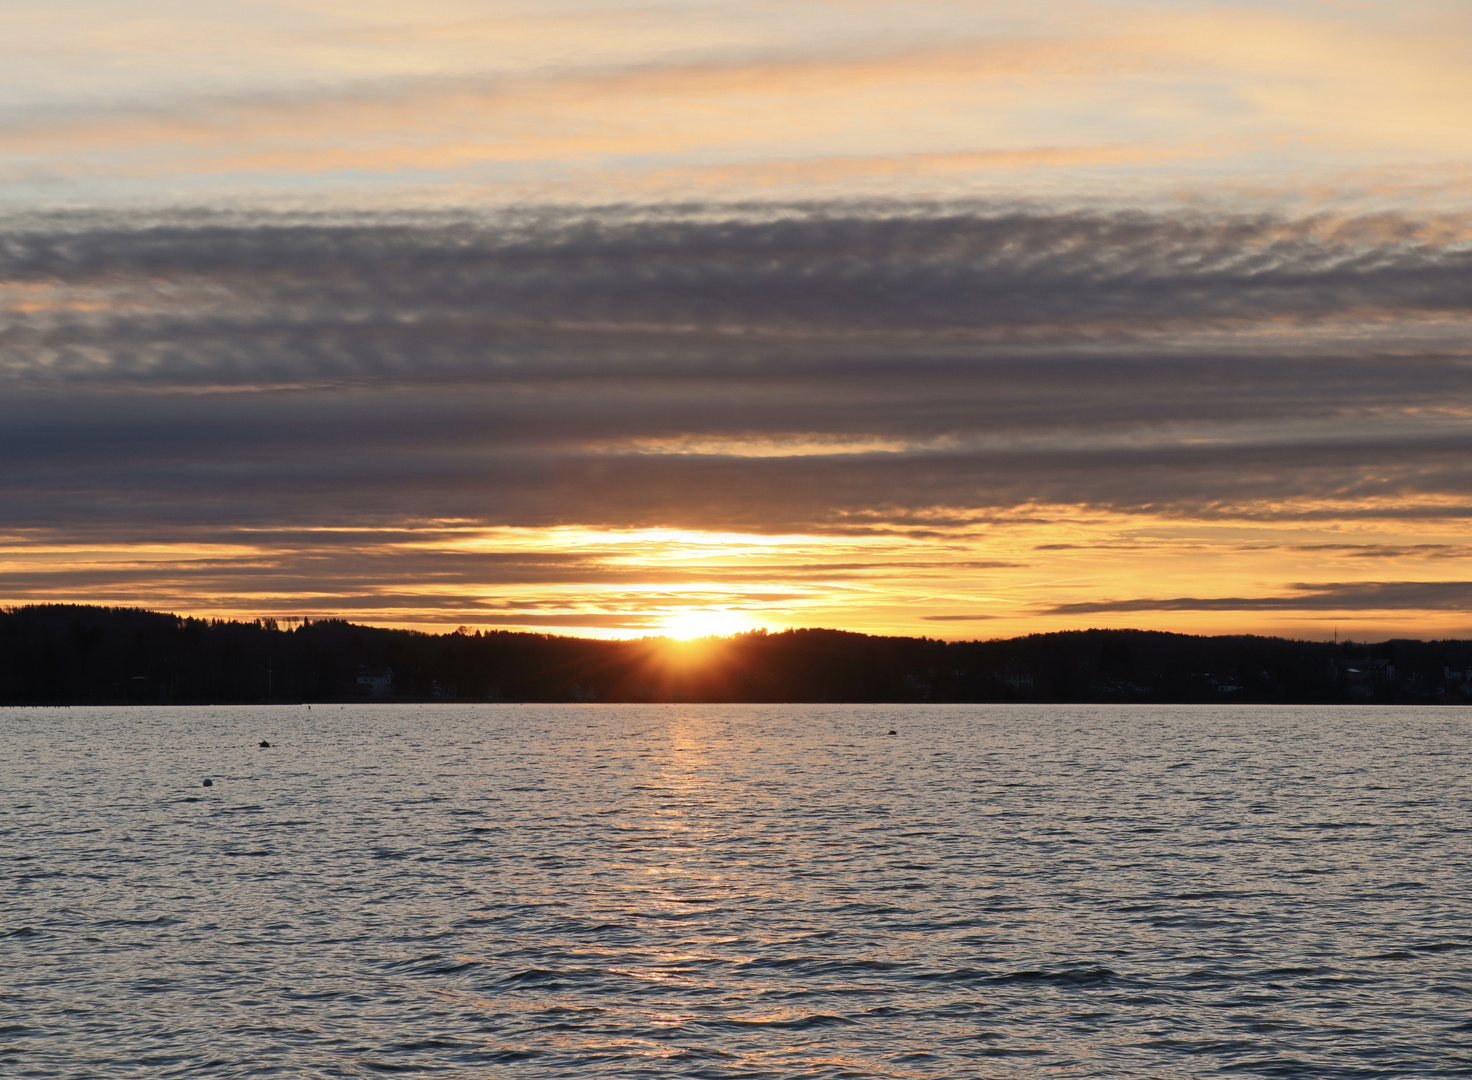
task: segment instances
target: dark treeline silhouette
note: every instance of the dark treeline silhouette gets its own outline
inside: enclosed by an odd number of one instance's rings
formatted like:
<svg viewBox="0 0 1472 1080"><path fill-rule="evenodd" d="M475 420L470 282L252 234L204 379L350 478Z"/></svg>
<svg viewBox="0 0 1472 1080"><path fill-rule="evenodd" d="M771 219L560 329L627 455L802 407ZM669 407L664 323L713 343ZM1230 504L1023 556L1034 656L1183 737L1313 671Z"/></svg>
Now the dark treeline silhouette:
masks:
<svg viewBox="0 0 1472 1080"><path fill-rule="evenodd" d="M432 634L354 625L336 618L292 623L203 620L132 609L49 604L0 610L0 704L329 702L367 699L556 702L1104 702L1461 703L1472 698L1472 641L1307 642L1255 636L1203 637L1139 630L1083 630L988 641L954 642L809 629L683 642L660 638L609 641L503 631Z"/></svg>

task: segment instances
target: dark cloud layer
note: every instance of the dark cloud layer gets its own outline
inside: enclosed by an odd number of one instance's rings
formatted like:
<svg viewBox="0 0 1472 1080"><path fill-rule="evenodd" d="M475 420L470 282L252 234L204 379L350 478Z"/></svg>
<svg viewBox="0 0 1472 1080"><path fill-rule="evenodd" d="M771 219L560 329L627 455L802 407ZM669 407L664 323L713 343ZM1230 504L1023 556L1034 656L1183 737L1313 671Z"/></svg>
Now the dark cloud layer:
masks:
<svg viewBox="0 0 1472 1080"><path fill-rule="evenodd" d="M128 532L190 526L372 523L447 517L493 524L673 525L765 529L917 528L1038 502L1184 515L1312 515L1322 500L1376 514L1462 514L1472 503L1472 441L1463 418L1472 407L1465 329L1472 314L1472 247L1460 222L1388 218L1217 218L890 206L512 215L500 220L177 220L158 224L57 219L12 226L0 240L0 288L7 313L0 339L0 525Z"/></svg>
<svg viewBox="0 0 1472 1080"><path fill-rule="evenodd" d="M1124 333L1214 321L1333 318L1349 312L1465 312L1472 301L1472 253L1458 223L1392 219L1169 218L1136 214L959 213L919 207L852 213L816 207L758 216L652 215L614 211L580 218L527 216L485 225L469 221L411 224L172 224L141 228L86 226L12 231L0 257L0 274L12 282L211 284L249 303L247 309L172 328L205 339L216 326L265 334L370 328L385 336L374 352L382 356L428 344L453 354L465 348L516 351L515 329L540 339L553 327L603 338L613 332L854 334L968 331L990 338L1032 329L1047 337L1085 333ZM112 323L135 341L154 341L159 324L132 324Z"/></svg>
<svg viewBox="0 0 1472 1080"><path fill-rule="evenodd" d="M1048 610L1055 614L1096 614L1114 612L1208 611L1472 611L1472 581L1401 581L1309 584L1297 584L1291 593L1282 596L1149 599L1118 600L1057 605Z"/></svg>

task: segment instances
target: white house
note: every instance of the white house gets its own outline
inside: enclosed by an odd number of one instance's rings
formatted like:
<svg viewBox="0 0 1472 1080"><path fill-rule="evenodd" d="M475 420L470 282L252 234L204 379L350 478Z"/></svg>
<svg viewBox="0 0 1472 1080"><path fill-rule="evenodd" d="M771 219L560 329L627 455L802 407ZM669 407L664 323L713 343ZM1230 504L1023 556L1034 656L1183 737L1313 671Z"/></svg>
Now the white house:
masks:
<svg viewBox="0 0 1472 1080"><path fill-rule="evenodd" d="M356 683L360 691L365 690L371 697L386 697L392 692L393 674L392 669L385 667L379 668L363 666L358 669Z"/></svg>

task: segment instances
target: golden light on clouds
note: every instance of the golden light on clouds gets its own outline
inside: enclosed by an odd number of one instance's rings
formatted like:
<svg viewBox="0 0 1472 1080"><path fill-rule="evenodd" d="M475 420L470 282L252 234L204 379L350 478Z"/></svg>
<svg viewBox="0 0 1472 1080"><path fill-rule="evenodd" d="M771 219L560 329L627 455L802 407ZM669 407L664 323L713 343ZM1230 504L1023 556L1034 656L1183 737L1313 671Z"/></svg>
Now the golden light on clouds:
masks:
<svg viewBox="0 0 1472 1080"><path fill-rule="evenodd" d="M1459 520L1434 526L1411 541L1382 523L1335 520L1266 525L1247 521L1192 522L1037 506L964 526L853 535L756 535L683 530L497 529L442 523L382 531L306 531L287 544L275 533L253 541L247 530L220 544L83 545L12 536L0 550L0 574L14 603L98 602L221 617L332 617L439 632L459 626L610 637L667 636L684 639L804 626L858 627L870 632L948 638L992 637L1087 626L1149 626L1195 633L1235 632L1247 621L1259 632L1318 638L1333 633L1455 636L1472 630L1465 605L1427 609L1424 595L1363 610L1363 593L1389 581L1437 586L1472 554L1472 528ZM1328 580L1328 590L1303 583Z"/></svg>
<svg viewBox="0 0 1472 1080"><path fill-rule="evenodd" d="M726 195L744 197L778 185L813 184L816 162L863 162L895 183L896 168L949 193L984 193L1000 182L1018 196L1039 187L1004 171L1041 167L1048 188L1114 190L1124 177L1106 175L1109 159L1158 198L1176 184L1272 177L1299 185L1316 173L1375 168L1395 160L1439 164L1468 155L1469 29L1465 11L1451 3L1168 6L1117 2L977 5L944 3L843 5L797 0L791 3L674 4L654 9L613 2L477 5L276 8L248 3L198 9L163 2L152 19L91 4L86 19L23 18L0 50L3 146L0 162L28 200L148 198L145 180L186 201L273 191L276 198L386 202L440 193L452 204L472 185L485 198L593 198L619 176L626 187L672 171L697 172ZM829 166L824 192L840 196L847 179Z"/></svg>

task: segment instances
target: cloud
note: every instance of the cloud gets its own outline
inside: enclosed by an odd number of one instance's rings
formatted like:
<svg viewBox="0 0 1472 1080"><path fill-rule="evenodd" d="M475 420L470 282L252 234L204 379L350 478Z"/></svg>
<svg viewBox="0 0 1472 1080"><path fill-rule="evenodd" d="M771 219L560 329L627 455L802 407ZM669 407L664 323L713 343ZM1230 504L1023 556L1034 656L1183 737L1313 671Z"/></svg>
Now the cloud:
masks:
<svg viewBox="0 0 1472 1080"><path fill-rule="evenodd" d="M1186 216L1028 212L922 205L822 206L661 214L614 208L602 213L364 224L177 222L142 228L11 229L0 267L12 314L6 367L13 376L243 382L482 376L554 364L699 373L702 358L823 374L836 362L853 367L870 355L889 362L898 349L923 367L999 349L1069 348L1089 360L1112 343L1176 353L1206 336L1239 360L1335 354L1350 336L1360 355L1375 359L1376 331L1434 335L1447 319L1459 322L1440 344L1451 344L1472 307L1472 229L1466 219Z"/></svg>
<svg viewBox="0 0 1472 1080"><path fill-rule="evenodd" d="M497 219L40 220L8 231L0 255L3 493L10 522L44 524L87 517L345 525L464 517L483 523L840 530L1043 503L1202 516L1463 514L1469 503L1465 330L1472 307L1472 231L1462 219L1160 216L893 204L667 211L628 207L581 215L528 212Z"/></svg>
<svg viewBox="0 0 1472 1080"><path fill-rule="evenodd" d="M611 57L602 49L586 49L581 62L526 70L516 63L474 69L428 62L419 70L370 70L296 79L293 84L115 100L104 105L67 103L0 114L7 156L64 172L90 168L125 176L273 175L303 179L346 172L457 175L487 165L520 165L553 170L598 159L635 159L749 161L779 155L933 152L974 148L984 104L1037 107L1059 93L1042 83L1059 73L1101 79L1160 66L1160 58L1145 40L1056 36L936 37L918 42L903 34L898 41L845 41L822 47L810 41L734 47L728 44ZM992 108L1001 128L983 141L987 149L1022 150L1002 108ZM1083 141L1081 131L1055 131L1045 144L1068 148ZM917 126L939 129L926 139L906 130ZM963 146L954 146L963 117L969 130Z"/></svg>
<svg viewBox="0 0 1472 1080"><path fill-rule="evenodd" d="M1055 621L1104 612L1321 611L1360 597L1368 610L1397 610L1384 591L1337 594L1269 585L1313 577L1316 558L1379 559L1379 576L1435 574L1409 564L1466 549L1459 523L1472 522L1467 325L1472 312L1472 231L1460 217L1102 213L987 204L883 203L615 208L474 215L58 215L11 221L0 244L0 531L19 538L10 557L0 544L0 590L8 599L177 598L177 608L361 613L378 621L470 621L479 612L516 626L667 617L675 598L743 612L889 604L906 588L908 623L1007 626L1024 610ZM671 530L808 538L780 556L680 563L651 540L616 550L464 543L504 529ZM1117 524L1091 533L1075 524L1089 517L1238 531L1175 551L1180 567L1217 550L1239 568L1220 596L1193 599L1200 569L1119 580L1106 570L1157 558L1159 546ZM906 548L877 556L850 546L872 541ZM1254 547L1241 529L1280 530ZM154 556L128 546L177 545Z"/></svg>
<svg viewBox="0 0 1472 1080"><path fill-rule="evenodd" d="M1401 582L1376 582L1301 584L1293 586L1294 592L1283 596L1147 599L1096 601L1056 605L1048 609L1049 613L1074 615L1123 612L1212 611L1472 611L1472 581Z"/></svg>
<svg viewBox="0 0 1472 1080"><path fill-rule="evenodd" d="M320 205L606 198L611 187L688 199L693 184L726 197L780 198L793 191L1009 191L1094 199L1107 190L1133 201L1253 184L1280 198L1288 186L1317 188L1347 169L1407 165L1424 181L1427 169L1467 159L1466 15L1315 4L1288 11L1212 3L1167 10L1156 4L1084 3L1033 5L868 4L837 19L828 5L791 2L750 17L750 4L496 12L429 10L401 23L402 12L253 10L252 16L176 11L160 21L98 9L37 23L33 40L20 27L0 49L0 172L19 180L5 198L30 203L190 199L214 205L245 200L321 199Z"/></svg>

